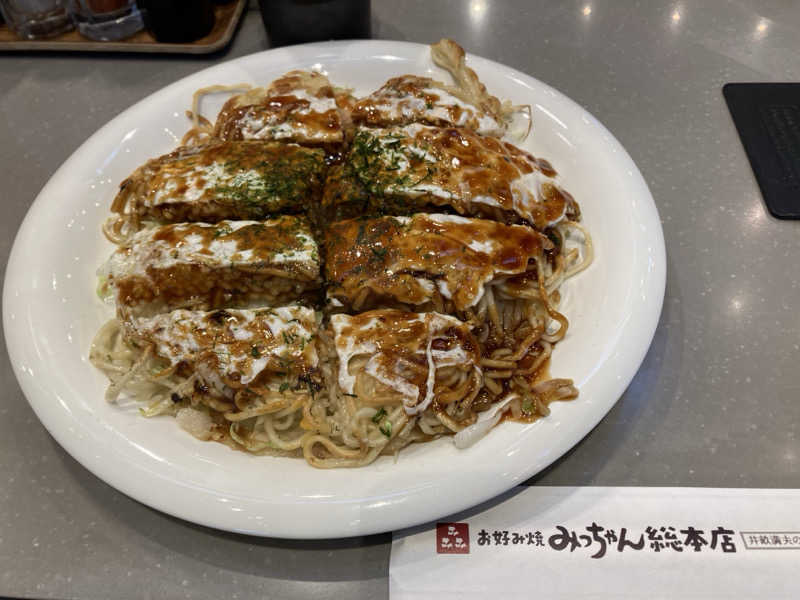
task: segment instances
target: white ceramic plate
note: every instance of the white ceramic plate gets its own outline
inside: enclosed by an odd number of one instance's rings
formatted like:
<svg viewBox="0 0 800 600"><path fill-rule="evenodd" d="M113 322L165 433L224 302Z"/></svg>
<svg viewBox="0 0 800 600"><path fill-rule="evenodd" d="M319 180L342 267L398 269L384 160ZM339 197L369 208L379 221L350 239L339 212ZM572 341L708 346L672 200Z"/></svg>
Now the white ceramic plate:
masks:
<svg viewBox="0 0 800 600"><path fill-rule="evenodd" d="M625 390L647 351L660 314L665 284L665 255L662 232L655 204L635 164L619 143L593 116L552 88L516 70L471 55L469 62L494 95L533 107L534 130L523 147L552 161L565 187L578 199L598 257L592 267L566 284L563 308L571 323L567 338L557 346L551 365L552 376L572 377L581 391L577 401L553 404L551 416L531 425L505 423L469 450L457 451L449 438L403 450L398 461L384 457L365 469L317 471L301 460L251 456L217 444L199 442L181 430L171 418L143 419L135 411L104 403L105 377L90 365L87 356L92 336L112 312L95 297L95 270L112 250L99 231L119 182L146 160L172 149L189 125L184 115L195 89L213 84L266 83L293 68L322 69L336 84L352 86L358 94L372 91L390 77L408 72L446 77L432 66L427 46L407 43L368 41L314 44L264 52L209 68L159 91L119 115L85 142L53 176L32 206L18 233L8 264L3 299L3 316L8 349L19 383L40 420L63 447L89 470L122 492L161 511L211 527L253 534L292 538L346 537L396 529L436 519L485 501L537 473L569 449L597 424ZM204 105L204 114L215 116L222 98Z"/></svg>

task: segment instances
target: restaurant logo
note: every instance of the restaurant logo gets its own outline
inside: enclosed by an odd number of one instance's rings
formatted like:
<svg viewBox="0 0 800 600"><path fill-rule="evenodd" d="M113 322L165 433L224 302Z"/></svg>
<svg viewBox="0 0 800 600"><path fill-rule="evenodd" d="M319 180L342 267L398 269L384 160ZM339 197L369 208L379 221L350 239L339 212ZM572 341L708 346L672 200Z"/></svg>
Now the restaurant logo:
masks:
<svg viewBox="0 0 800 600"><path fill-rule="evenodd" d="M469 554L469 527L468 523L437 523L436 530L436 550L438 554Z"/></svg>

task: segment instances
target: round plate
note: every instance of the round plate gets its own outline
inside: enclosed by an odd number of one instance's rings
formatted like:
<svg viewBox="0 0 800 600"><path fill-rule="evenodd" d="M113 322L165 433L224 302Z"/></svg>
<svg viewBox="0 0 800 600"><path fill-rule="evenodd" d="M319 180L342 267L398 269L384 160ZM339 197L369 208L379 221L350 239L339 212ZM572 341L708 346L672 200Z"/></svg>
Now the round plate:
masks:
<svg viewBox="0 0 800 600"><path fill-rule="evenodd" d="M562 308L571 323L566 339L556 347L551 364L552 376L573 378L581 393L575 401L552 404L552 415L533 424L504 423L470 449L457 451L450 437L405 449L396 460L385 456L364 469L316 470L302 460L252 456L215 443L199 442L180 429L172 418L143 419L136 410L104 403L105 377L90 365L87 355L93 335L113 311L95 296L95 271L113 249L99 231L120 182L145 160L173 149L189 125L184 114L196 89L210 85L249 82L263 85L291 69L316 69L326 73L335 84L353 87L357 95L369 93L391 77L407 73L447 78L430 63L428 46L394 42L365 41L314 44L264 52L212 67L164 88L119 115L85 142L52 177L31 207L19 231L8 263L3 298L3 317L10 358L23 391L43 424L67 451L93 473L127 495L166 513L210 527L258 535L297 538L347 537L397 529L433 520L483 502L539 472L584 437L616 402L636 372L650 344L660 314L665 284L665 252L659 216L645 182L623 146L590 114L551 87L514 69L471 55L468 60L491 92L516 104L531 104L534 130L522 147L553 162L564 186L578 200L597 252L593 266L565 284ZM224 100L221 96L203 104L203 113L213 118Z"/></svg>

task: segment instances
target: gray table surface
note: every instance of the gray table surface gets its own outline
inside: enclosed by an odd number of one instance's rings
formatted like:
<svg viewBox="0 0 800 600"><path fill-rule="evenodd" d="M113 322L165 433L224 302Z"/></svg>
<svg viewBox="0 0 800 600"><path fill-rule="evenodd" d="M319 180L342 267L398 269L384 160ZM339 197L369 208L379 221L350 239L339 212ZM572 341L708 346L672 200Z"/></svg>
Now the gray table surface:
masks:
<svg viewBox="0 0 800 600"><path fill-rule="evenodd" d="M800 79L800 8L792 1L737 0L709 2L589 0L557 2L521 0L373 0L373 36L429 43L447 35L460 41L469 51L511 65L558 88L597 116L629 150L649 184L662 218L668 254L667 287L663 313L652 347L630 388L599 426L565 457L536 479L549 485L800 487L797 428L800 395L798 293L799 223L775 220L767 212L722 98L721 86L730 81L796 81ZM0 595L58 598L386 598L390 535L341 541L299 542L252 538L213 531L160 514L120 494L86 471L58 446L39 423L18 388L3 345L0 372ZM0 264L4 266L17 229L31 201L55 170L94 130L128 106L173 81L215 63L264 49L269 45L256 11L251 11L228 52L207 58L179 57L0 54Z"/></svg>

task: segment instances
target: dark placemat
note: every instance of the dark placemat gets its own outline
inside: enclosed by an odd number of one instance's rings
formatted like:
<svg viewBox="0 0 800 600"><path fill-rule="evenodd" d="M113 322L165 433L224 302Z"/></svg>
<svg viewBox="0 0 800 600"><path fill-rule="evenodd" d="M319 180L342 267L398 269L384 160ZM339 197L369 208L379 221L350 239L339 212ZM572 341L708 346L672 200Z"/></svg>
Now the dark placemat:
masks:
<svg viewBox="0 0 800 600"><path fill-rule="evenodd" d="M800 219L800 83L728 83L723 88L724 96L743 145L769 211L775 218Z"/></svg>

